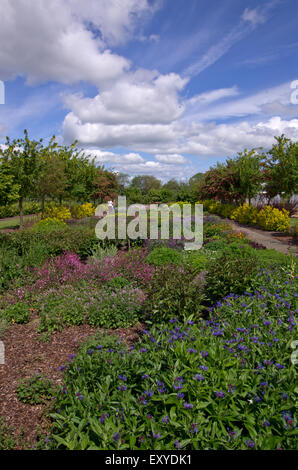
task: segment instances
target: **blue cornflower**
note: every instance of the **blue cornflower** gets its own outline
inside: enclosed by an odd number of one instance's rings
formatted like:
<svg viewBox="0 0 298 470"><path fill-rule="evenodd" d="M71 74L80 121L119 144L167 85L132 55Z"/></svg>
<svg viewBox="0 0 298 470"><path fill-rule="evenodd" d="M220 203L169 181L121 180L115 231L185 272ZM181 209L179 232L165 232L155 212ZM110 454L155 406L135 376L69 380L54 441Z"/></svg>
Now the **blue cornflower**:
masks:
<svg viewBox="0 0 298 470"><path fill-rule="evenodd" d="M156 432L158 433L153 434L153 438L156 439L158 439L162 437L162 434L160 432Z"/></svg>
<svg viewBox="0 0 298 470"><path fill-rule="evenodd" d="M183 449L182 448L182 447L178 440L175 440L174 443L175 447L179 450Z"/></svg>
<svg viewBox="0 0 298 470"><path fill-rule="evenodd" d="M264 420L263 425L264 427L268 427L272 425L271 424L268 420Z"/></svg>
<svg viewBox="0 0 298 470"><path fill-rule="evenodd" d="M188 348L190 349L187 349L187 352L191 354L194 354L198 351L192 348Z"/></svg>
<svg viewBox="0 0 298 470"><path fill-rule="evenodd" d="M116 443L120 438L120 433L114 433L113 435L113 439Z"/></svg>
<svg viewBox="0 0 298 470"><path fill-rule="evenodd" d="M196 374L195 377L196 380L199 381L203 381L205 379L203 375L199 374Z"/></svg>
<svg viewBox="0 0 298 470"><path fill-rule="evenodd" d="M215 393L217 397L222 398L226 397L225 396L225 393L221 391L216 391Z"/></svg>
<svg viewBox="0 0 298 470"><path fill-rule="evenodd" d="M251 448L255 447L255 442L252 440L247 440L245 441L247 446Z"/></svg>
<svg viewBox="0 0 298 470"><path fill-rule="evenodd" d="M168 424L170 420L169 416L166 416L162 418L162 422L165 424Z"/></svg>
<svg viewBox="0 0 298 470"><path fill-rule="evenodd" d="M188 409L192 409L193 408L193 404L192 404L185 402L184 401L183 406L184 408Z"/></svg>
<svg viewBox="0 0 298 470"><path fill-rule="evenodd" d="M184 397L184 393L180 392L178 392L177 397L179 399L185 398Z"/></svg>
<svg viewBox="0 0 298 470"><path fill-rule="evenodd" d="M200 368L204 371L208 371L209 367L208 369L208 366L201 365Z"/></svg>
<svg viewBox="0 0 298 470"><path fill-rule="evenodd" d="M128 380L127 379L127 377L125 376L118 375L118 379L124 381Z"/></svg>
<svg viewBox="0 0 298 470"><path fill-rule="evenodd" d="M198 432L197 423L192 423L191 426L190 432L194 434Z"/></svg>
<svg viewBox="0 0 298 470"><path fill-rule="evenodd" d="M117 387L119 389L117 390L123 391L127 390L127 386L126 385L122 385Z"/></svg>
<svg viewBox="0 0 298 470"><path fill-rule="evenodd" d="M146 390L144 393L146 396L151 397L153 396L153 392L149 390Z"/></svg>
<svg viewBox="0 0 298 470"><path fill-rule="evenodd" d="M206 351L202 351L200 352L202 357L206 357L210 354Z"/></svg>
<svg viewBox="0 0 298 470"><path fill-rule="evenodd" d="M89 355L91 355L95 352L94 351L93 349L89 349L88 352Z"/></svg>

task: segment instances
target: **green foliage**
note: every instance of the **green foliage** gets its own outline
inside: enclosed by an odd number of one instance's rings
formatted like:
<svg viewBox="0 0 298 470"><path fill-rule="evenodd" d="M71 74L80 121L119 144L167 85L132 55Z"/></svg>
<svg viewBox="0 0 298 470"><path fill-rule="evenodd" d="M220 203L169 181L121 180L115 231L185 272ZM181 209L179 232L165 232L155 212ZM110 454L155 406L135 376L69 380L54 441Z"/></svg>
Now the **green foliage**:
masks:
<svg viewBox="0 0 298 470"><path fill-rule="evenodd" d="M51 381L46 379L39 375L35 375L34 377L31 377L24 380L18 385L16 392L19 401L33 405L44 403L48 400L51 400L56 393Z"/></svg>
<svg viewBox="0 0 298 470"><path fill-rule="evenodd" d="M206 276L206 281L205 292L208 299L214 301L226 296L230 293L239 294L245 291L250 285L252 280L256 274L258 264L256 256L253 249L245 244L241 245L237 243L233 243L227 246L225 250L218 256L210 262Z"/></svg>
<svg viewBox="0 0 298 470"><path fill-rule="evenodd" d="M173 265L171 266L160 266L156 271L147 289L147 298L145 306L146 317L153 323L158 323L168 320L174 316L180 320L189 315L200 316L203 298L202 291L203 280L194 276L194 272L185 266L183 267Z"/></svg>
<svg viewBox="0 0 298 470"><path fill-rule="evenodd" d="M199 251L193 250L195 251L188 251L184 254L186 263L191 267L195 275L205 270L208 266L209 259L206 255L202 250L197 250Z"/></svg>
<svg viewBox="0 0 298 470"><path fill-rule="evenodd" d="M7 320L8 322L13 323L21 324L24 323L28 323L30 319L30 312L29 308L27 304L22 302L18 302L16 303L8 306L0 311L0 317L1 317Z"/></svg>
<svg viewBox="0 0 298 470"><path fill-rule="evenodd" d="M0 451L7 450L15 450L17 444L17 440L13 437L12 430L6 423L5 417L0 417Z"/></svg>
<svg viewBox="0 0 298 470"><path fill-rule="evenodd" d="M298 142L294 142L283 135L279 137L275 137L276 142L268 153L267 155L266 170L267 183L265 188L269 197L273 197L279 194L285 197L290 198L293 194L297 193L298 181Z"/></svg>
<svg viewBox="0 0 298 470"><path fill-rule="evenodd" d="M272 278L267 274L258 276L257 291L237 298L231 297L216 306L216 316L212 316L207 320L178 322L173 318L170 323L159 325L145 331L139 343L131 351L122 343L118 344L116 337L101 335L87 341L81 348L76 358L66 366L63 385L56 401L52 415L53 424L52 449L87 450L178 450L247 450L251 447L256 450L296 449L296 431L295 404L296 398L295 367L289 359L290 345L295 338L287 306L274 296L277 288L281 298L294 305L294 285L287 276L277 273Z"/></svg>
<svg viewBox="0 0 298 470"><path fill-rule="evenodd" d="M132 283L128 280L120 276L118 276L113 278L105 284L105 288L110 289L113 291L117 291L118 289L122 289L126 287Z"/></svg>
<svg viewBox="0 0 298 470"><path fill-rule="evenodd" d="M174 264L177 265L181 265L183 262L183 255L178 251L174 249L163 246L159 246L161 247L154 248L149 254L146 259L146 262L151 265L157 266L170 265Z"/></svg>
<svg viewBox="0 0 298 470"><path fill-rule="evenodd" d="M3 218L15 217L15 216L19 215L19 205L15 203L13 204L6 205L4 206L0 206L0 219ZM23 203L23 214L26 215L38 214L41 210L41 208L40 204L34 201L26 201L24 202Z"/></svg>
<svg viewBox="0 0 298 470"><path fill-rule="evenodd" d="M109 328L119 328L133 326L139 321L143 303L145 300L145 295L140 289L127 286L126 287L110 290L109 289L102 291L98 304L90 308L88 315L88 322L91 326L95 326Z"/></svg>

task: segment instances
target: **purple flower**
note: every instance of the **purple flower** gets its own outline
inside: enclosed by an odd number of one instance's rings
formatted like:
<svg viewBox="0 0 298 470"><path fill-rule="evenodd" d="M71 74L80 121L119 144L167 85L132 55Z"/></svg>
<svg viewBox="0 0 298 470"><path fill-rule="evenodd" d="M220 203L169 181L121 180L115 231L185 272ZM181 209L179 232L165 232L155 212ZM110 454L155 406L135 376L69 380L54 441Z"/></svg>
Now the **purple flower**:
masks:
<svg viewBox="0 0 298 470"><path fill-rule="evenodd" d="M246 440L245 442L248 447L253 448L255 445L254 441L252 440Z"/></svg>
<svg viewBox="0 0 298 470"><path fill-rule="evenodd" d="M175 440L174 443L175 447L179 450L183 449L182 448L182 447L178 440Z"/></svg>
<svg viewBox="0 0 298 470"><path fill-rule="evenodd" d="M193 404L192 404L185 402L184 401L183 406L184 408L188 409L192 409L193 408Z"/></svg>
<svg viewBox="0 0 298 470"><path fill-rule="evenodd" d="M168 424L170 420L169 417L170 416L166 416L162 418L162 422L165 424Z"/></svg>
<svg viewBox="0 0 298 470"><path fill-rule="evenodd" d="M160 432L156 432L158 433L153 434L153 438L156 439L158 439L162 437L162 434Z"/></svg>
<svg viewBox="0 0 298 470"><path fill-rule="evenodd" d="M203 381L205 379L203 375L197 374L196 373L195 378L197 381Z"/></svg>
<svg viewBox="0 0 298 470"><path fill-rule="evenodd" d="M268 427L272 425L271 424L268 420L264 420L263 425L264 427Z"/></svg>
<svg viewBox="0 0 298 470"><path fill-rule="evenodd" d="M215 393L217 397L222 398L226 397L225 396L225 393L221 391L216 391Z"/></svg>
<svg viewBox="0 0 298 470"><path fill-rule="evenodd" d="M190 432L194 434L198 432L197 423L192 423L191 426Z"/></svg>
<svg viewBox="0 0 298 470"><path fill-rule="evenodd" d="M88 352L89 355L91 355L95 352L94 351L93 349L89 349Z"/></svg>
<svg viewBox="0 0 298 470"><path fill-rule="evenodd" d="M179 399L180 399L184 398L184 394L180 392L178 392L177 397Z"/></svg>
<svg viewBox="0 0 298 470"><path fill-rule="evenodd" d="M204 371L208 371L209 368L207 366L201 365L200 368Z"/></svg>
<svg viewBox="0 0 298 470"><path fill-rule="evenodd" d="M128 380L127 379L127 377L125 376L118 375L118 379L124 381Z"/></svg>
<svg viewBox="0 0 298 470"><path fill-rule="evenodd" d="M210 354L206 351L201 351L201 353L200 351L201 355L203 358L208 356Z"/></svg>
<svg viewBox="0 0 298 470"><path fill-rule="evenodd" d="M126 385L122 385L117 387L118 389L118 390L122 391L126 391L127 390L127 386Z"/></svg>
<svg viewBox="0 0 298 470"><path fill-rule="evenodd" d="M114 433L113 435L113 439L116 443L120 438L120 433Z"/></svg>
<svg viewBox="0 0 298 470"><path fill-rule="evenodd" d="M198 351L192 348L188 348L190 349L187 349L187 352L190 354L194 354Z"/></svg>

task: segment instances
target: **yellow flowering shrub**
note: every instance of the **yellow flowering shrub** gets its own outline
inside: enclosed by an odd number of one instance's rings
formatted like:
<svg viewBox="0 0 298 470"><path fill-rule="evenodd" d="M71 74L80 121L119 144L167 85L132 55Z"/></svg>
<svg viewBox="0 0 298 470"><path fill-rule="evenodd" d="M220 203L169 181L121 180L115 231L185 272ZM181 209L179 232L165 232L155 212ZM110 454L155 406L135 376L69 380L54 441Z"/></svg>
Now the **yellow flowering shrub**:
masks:
<svg viewBox="0 0 298 470"><path fill-rule="evenodd" d="M55 228L63 228L67 227L67 224L60 219L56 218L51 218L49 217L41 220L32 227L32 230L37 231L42 230L46 230Z"/></svg>
<svg viewBox="0 0 298 470"><path fill-rule="evenodd" d="M95 213L95 207L90 203L86 203L84 204L78 205L71 208L71 214L73 218L79 219L93 216Z"/></svg>
<svg viewBox="0 0 298 470"><path fill-rule="evenodd" d="M204 208L207 212L221 216L226 218L230 218L231 214L235 210L235 206L227 203L223 204L217 201L211 200L206 200L204 201L200 201L196 203L199 204L203 204Z"/></svg>
<svg viewBox="0 0 298 470"><path fill-rule="evenodd" d="M266 230L282 232L285 232L289 230L290 222L289 212L284 209L280 210L270 206L266 206L258 213L257 218L257 225Z"/></svg>
<svg viewBox="0 0 298 470"><path fill-rule="evenodd" d="M241 206L240 206L233 211L230 218L242 224L249 224L256 225L257 223L258 209L253 206L249 205L245 203Z"/></svg>
<svg viewBox="0 0 298 470"><path fill-rule="evenodd" d="M57 219L63 221L68 220L72 218L70 210L67 207L63 206L57 206L55 207L46 207L45 212L45 218Z"/></svg>

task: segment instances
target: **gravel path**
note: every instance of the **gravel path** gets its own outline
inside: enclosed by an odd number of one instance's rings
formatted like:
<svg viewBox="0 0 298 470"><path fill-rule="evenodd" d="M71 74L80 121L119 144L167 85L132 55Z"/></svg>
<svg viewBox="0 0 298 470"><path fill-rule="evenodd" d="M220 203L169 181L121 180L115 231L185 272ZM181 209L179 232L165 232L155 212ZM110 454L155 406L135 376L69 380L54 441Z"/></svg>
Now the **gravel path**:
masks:
<svg viewBox="0 0 298 470"><path fill-rule="evenodd" d="M298 255L298 246L297 242L294 242L292 237L285 235L281 233L265 231L259 229L241 225L229 219L224 220L231 225L234 230L242 232L246 234L249 239L255 242L259 243L263 245L269 249L274 249L283 253L287 254L292 253Z"/></svg>

